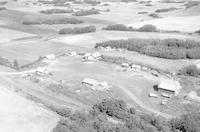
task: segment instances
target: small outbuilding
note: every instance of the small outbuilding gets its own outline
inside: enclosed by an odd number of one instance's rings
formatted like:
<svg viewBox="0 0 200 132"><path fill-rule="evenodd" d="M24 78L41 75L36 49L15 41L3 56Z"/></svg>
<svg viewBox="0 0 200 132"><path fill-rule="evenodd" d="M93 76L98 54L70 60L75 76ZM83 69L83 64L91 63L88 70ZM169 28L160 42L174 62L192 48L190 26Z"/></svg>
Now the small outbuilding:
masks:
<svg viewBox="0 0 200 132"><path fill-rule="evenodd" d="M99 82L96 80L89 78L85 78L82 82L82 84L86 84L91 86L95 86L99 85Z"/></svg>
<svg viewBox="0 0 200 132"><path fill-rule="evenodd" d="M50 63L55 60L56 60L56 56L54 54L50 54L45 56L42 58L42 61L46 63Z"/></svg>
<svg viewBox="0 0 200 132"><path fill-rule="evenodd" d="M141 70L141 66L140 65L132 64L131 67L132 69L137 70Z"/></svg>
<svg viewBox="0 0 200 132"><path fill-rule="evenodd" d="M37 75L44 76L49 74L49 72L46 68L40 67L38 67L35 72Z"/></svg>
<svg viewBox="0 0 200 132"><path fill-rule="evenodd" d="M164 79L166 80L161 80L159 84L157 86L157 90L163 93L166 93L172 95L176 95L174 96L178 95L181 89L180 83L178 81L170 80Z"/></svg>
<svg viewBox="0 0 200 132"><path fill-rule="evenodd" d="M150 97L158 98L159 97L158 94L150 92L149 94L149 98Z"/></svg>

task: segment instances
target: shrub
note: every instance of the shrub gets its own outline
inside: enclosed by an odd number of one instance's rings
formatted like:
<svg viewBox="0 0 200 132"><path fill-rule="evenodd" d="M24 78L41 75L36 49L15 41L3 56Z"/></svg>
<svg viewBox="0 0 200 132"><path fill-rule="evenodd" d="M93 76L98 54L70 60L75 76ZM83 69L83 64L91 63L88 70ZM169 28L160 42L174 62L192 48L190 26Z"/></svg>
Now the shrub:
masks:
<svg viewBox="0 0 200 132"><path fill-rule="evenodd" d="M8 9L5 7L0 7L0 11Z"/></svg>
<svg viewBox="0 0 200 132"><path fill-rule="evenodd" d="M119 57L107 56L102 56L101 61L112 63L118 64L122 64L124 62L128 62L128 60L127 59L123 57Z"/></svg>
<svg viewBox="0 0 200 132"><path fill-rule="evenodd" d="M133 31L133 28L132 27L128 27L122 24L115 24L113 25L109 25L103 28L103 30L110 30L123 31Z"/></svg>
<svg viewBox="0 0 200 132"><path fill-rule="evenodd" d="M100 1L92 0L85 0L83 1L87 4L91 4L89 5L95 6L99 4L101 4L101 2Z"/></svg>
<svg viewBox="0 0 200 132"><path fill-rule="evenodd" d="M60 34L80 34L84 33L95 32L96 31L96 27L94 26L88 26L84 27L76 27L72 29L73 28L65 28L60 30L59 33Z"/></svg>
<svg viewBox="0 0 200 132"><path fill-rule="evenodd" d="M161 18L158 14L152 13L148 15L151 17L154 18Z"/></svg>
<svg viewBox="0 0 200 132"><path fill-rule="evenodd" d="M185 8L190 8L194 6L198 6L200 3L200 1L187 1L186 5L185 3Z"/></svg>
<svg viewBox="0 0 200 132"><path fill-rule="evenodd" d="M198 30L196 31L194 32L200 34L200 30Z"/></svg>
<svg viewBox="0 0 200 132"><path fill-rule="evenodd" d="M138 12L138 14L147 14L149 12L143 11L142 12Z"/></svg>
<svg viewBox="0 0 200 132"><path fill-rule="evenodd" d="M84 22L81 20L79 20L75 18L65 18L63 19L49 19L42 22L42 24L50 24L48 25L57 24L79 24Z"/></svg>
<svg viewBox="0 0 200 132"><path fill-rule="evenodd" d="M129 3L130 2L137 2L137 0L121 0L121 2Z"/></svg>
<svg viewBox="0 0 200 132"><path fill-rule="evenodd" d="M0 5L4 5L8 3L8 1L2 1L1 0Z"/></svg>
<svg viewBox="0 0 200 132"><path fill-rule="evenodd" d="M75 16L84 16L96 14L99 14L99 11L95 9L92 9L88 10L84 10L78 11L73 14Z"/></svg>
<svg viewBox="0 0 200 132"><path fill-rule="evenodd" d="M126 40L112 40L99 43L96 43L95 48L102 47L106 47L110 46L112 48L121 48L126 49L130 51L135 51L140 53L145 54L156 57L171 59L184 59L186 58L191 59L195 58L200 58L200 42L197 42L192 40L188 40L168 39L161 40L157 39L128 39Z"/></svg>
<svg viewBox="0 0 200 132"><path fill-rule="evenodd" d="M154 6L151 4L147 4L144 6Z"/></svg>
<svg viewBox="0 0 200 132"><path fill-rule="evenodd" d="M142 32L157 32L159 30L153 25L147 24L149 25L145 25L139 28L137 31Z"/></svg>
<svg viewBox="0 0 200 132"><path fill-rule="evenodd" d="M158 9L154 12L160 13L161 12L167 12L177 10L177 8L173 7L169 8L163 9Z"/></svg>
<svg viewBox="0 0 200 132"><path fill-rule="evenodd" d="M179 130L181 132L199 132L200 130L200 113L189 113L191 114L182 115L181 118L177 119L174 119L170 121L170 124L173 131Z"/></svg>
<svg viewBox="0 0 200 132"><path fill-rule="evenodd" d="M183 67L180 71L179 69L179 74L188 76L192 76L196 77L200 75L200 70L194 65L190 65L185 67Z"/></svg>
<svg viewBox="0 0 200 132"><path fill-rule="evenodd" d="M71 9L66 10L65 8L65 10L61 9L48 9L50 10L44 10L39 12L41 13L48 14L61 13L73 13L73 10Z"/></svg>
<svg viewBox="0 0 200 132"><path fill-rule="evenodd" d="M8 67L12 67L12 63L7 59L0 56L0 65L7 66Z"/></svg>

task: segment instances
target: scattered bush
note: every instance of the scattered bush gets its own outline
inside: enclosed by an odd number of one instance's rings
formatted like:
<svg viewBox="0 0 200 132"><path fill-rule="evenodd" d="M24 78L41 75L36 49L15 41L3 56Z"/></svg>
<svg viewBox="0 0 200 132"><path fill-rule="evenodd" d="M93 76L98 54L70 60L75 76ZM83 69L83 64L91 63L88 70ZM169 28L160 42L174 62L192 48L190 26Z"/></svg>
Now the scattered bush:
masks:
<svg viewBox="0 0 200 132"><path fill-rule="evenodd" d="M0 11L8 9L5 7L0 7Z"/></svg>
<svg viewBox="0 0 200 132"><path fill-rule="evenodd" d="M199 132L200 130L200 113L189 113L191 114L182 115L181 118L177 119L174 119L170 121L170 124L173 132Z"/></svg>
<svg viewBox="0 0 200 132"><path fill-rule="evenodd" d="M194 6L198 6L200 3L200 1L187 1L186 5L185 3L185 8L190 8Z"/></svg>
<svg viewBox="0 0 200 132"><path fill-rule="evenodd" d="M69 3L67 2L72 2L75 0L54 0L50 1L44 0L39 0L38 2L43 4L47 4L50 5L50 4L54 6L63 6L61 7L69 6Z"/></svg>
<svg viewBox="0 0 200 132"><path fill-rule="evenodd" d="M177 10L177 8L173 7L169 8L163 9L158 9L154 12L160 13L161 12L167 12Z"/></svg>
<svg viewBox="0 0 200 132"><path fill-rule="evenodd" d="M147 4L144 6L154 6L151 4Z"/></svg>
<svg viewBox="0 0 200 132"><path fill-rule="evenodd" d="M138 12L138 14L147 14L149 12L143 11L142 12Z"/></svg>
<svg viewBox="0 0 200 132"><path fill-rule="evenodd" d="M194 32L200 34L200 30L198 30L196 31Z"/></svg>
<svg viewBox="0 0 200 132"><path fill-rule="evenodd" d="M129 3L132 2L137 2L137 0L121 0L121 2Z"/></svg>
<svg viewBox="0 0 200 132"><path fill-rule="evenodd" d="M84 16L96 14L99 14L99 11L95 9L92 9L88 10L84 10L78 11L73 14L75 16Z"/></svg>
<svg viewBox="0 0 200 132"><path fill-rule="evenodd" d="M99 4L101 4L101 2L100 1L92 0L85 0L83 1L87 4L91 4L89 5L95 6Z"/></svg>
<svg viewBox="0 0 200 132"><path fill-rule="evenodd" d="M137 31L142 32L157 32L158 30L156 27L156 26L150 24L146 24L148 25L145 25L139 28Z"/></svg>
<svg viewBox="0 0 200 132"><path fill-rule="evenodd" d="M57 24L79 24L83 22L82 20L79 20L75 18L65 18L63 19L56 19L52 20L54 19L49 19L42 22L42 24L50 24L48 25Z"/></svg>
<svg viewBox="0 0 200 132"><path fill-rule="evenodd" d="M161 18L158 14L152 13L148 15L151 17L154 18Z"/></svg>
<svg viewBox="0 0 200 132"><path fill-rule="evenodd" d="M133 31L133 28L132 27L128 27L122 24L112 24L114 25L109 25L103 28L103 30L110 30L123 31Z"/></svg>
<svg viewBox="0 0 200 132"><path fill-rule="evenodd" d="M48 14L61 13L73 13L73 10L71 9L66 10L65 8L65 10L61 9L48 9L50 10L44 10L39 12L41 13Z"/></svg>
<svg viewBox="0 0 200 132"><path fill-rule="evenodd" d="M8 1L2 1L1 0L0 5L4 5L8 3Z"/></svg>
<svg viewBox="0 0 200 132"><path fill-rule="evenodd" d="M84 33L95 32L96 31L96 27L94 26L88 26L84 27L76 27L72 29L73 28L65 28L60 30L59 33L60 34L80 34Z"/></svg>
<svg viewBox="0 0 200 132"><path fill-rule="evenodd" d="M106 47L110 46L112 48L121 48L126 49L130 51L135 51L144 54L156 57L171 59L186 59L184 58L192 59L196 58L194 59L200 58L200 42L198 42L191 40L186 40L170 39L166 39L162 40L158 39L129 39L125 40L112 40L99 43L96 43L95 48L102 47Z"/></svg>
<svg viewBox="0 0 200 132"><path fill-rule="evenodd" d="M122 64L124 62L128 62L128 61L125 57L121 57L107 56L103 55L101 59L101 61L108 62L109 63Z"/></svg>
<svg viewBox="0 0 200 132"><path fill-rule="evenodd" d="M200 75L200 69L196 68L198 67L194 65L190 65L185 67L183 67L180 71L179 69L179 74L188 76L192 76L196 77Z"/></svg>

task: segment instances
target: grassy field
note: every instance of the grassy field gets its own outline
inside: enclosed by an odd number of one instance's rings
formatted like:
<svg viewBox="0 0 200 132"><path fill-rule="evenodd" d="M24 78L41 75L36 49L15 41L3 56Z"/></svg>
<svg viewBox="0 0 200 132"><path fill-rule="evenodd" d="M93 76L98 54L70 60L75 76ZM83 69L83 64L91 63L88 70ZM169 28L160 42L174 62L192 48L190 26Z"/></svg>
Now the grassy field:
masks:
<svg viewBox="0 0 200 132"><path fill-rule="evenodd" d="M12 131L19 132L26 132L27 130L30 132L35 132L35 131L39 132L50 131L56 124L59 119L59 117L54 113L48 110L43 108L37 104L25 99L25 98L15 94L14 92L7 89L7 87L1 85L0 98L0 105L1 103L0 110L1 122L0 127L0 131L9 132L14 132Z"/></svg>
<svg viewBox="0 0 200 132"><path fill-rule="evenodd" d="M14 30L12 30L5 28L0 28L0 43L7 42L8 42L14 39L17 39L29 37L33 37L36 35L27 33Z"/></svg>

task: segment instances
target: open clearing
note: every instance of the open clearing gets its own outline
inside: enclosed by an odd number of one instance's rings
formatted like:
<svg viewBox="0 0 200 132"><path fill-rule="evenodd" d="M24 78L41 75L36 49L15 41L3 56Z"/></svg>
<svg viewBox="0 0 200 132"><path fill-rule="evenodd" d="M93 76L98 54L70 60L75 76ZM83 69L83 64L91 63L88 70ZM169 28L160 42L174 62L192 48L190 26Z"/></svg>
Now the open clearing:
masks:
<svg viewBox="0 0 200 132"><path fill-rule="evenodd" d="M18 39L23 38L32 37L36 35L27 33L14 30L12 30L4 28L0 28L0 43L3 43L8 42L14 39Z"/></svg>

